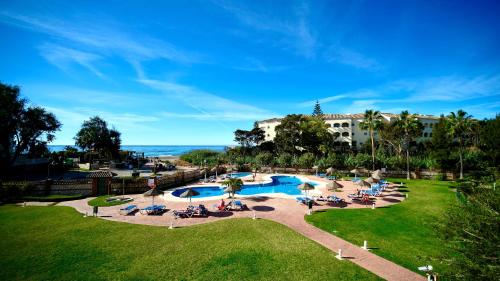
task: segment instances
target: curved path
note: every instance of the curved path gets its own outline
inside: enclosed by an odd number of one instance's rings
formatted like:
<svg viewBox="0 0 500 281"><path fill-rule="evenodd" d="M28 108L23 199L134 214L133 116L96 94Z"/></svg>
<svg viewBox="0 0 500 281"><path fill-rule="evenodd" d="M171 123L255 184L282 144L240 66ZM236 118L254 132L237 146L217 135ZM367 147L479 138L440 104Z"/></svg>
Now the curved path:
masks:
<svg viewBox="0 0 500 281"><path fill-rule="evenodd" d="M297 204L294 200L261 196L256 196L242 199L250 209L246 211L222 212L213 211L213 205L218 203L218 200L207 201L203 202L212 212L208 218L174 219L170 209L184 209L188 202L166 202L167 212L161 216L145 216L138 213L132 216L122 216L117 213L122 206L105 207L99 208L99 217L109 220L140 224L180 227L210 222L218 220L231 218L254 217L272 220L287 226L310 239L337 253L342 248L342 256L354 263L387 280L426 280L426 278L418 274L385 259L327 232L315 227L304 220L307 209L304 205ZM376 206L380 207L397 203L406 198L395 188L386 190L376 201ZM91 215L92 209L87 203L91 198L64 202L57 205L70 206L83 214ZM337 196L344 197L356 188L352 182L339 182L344 185L344 192L335 192ZM151 199L138 195L133 195L135 205L141 207L151 204ZM314 210L334 208L340 207L323 202L313 208ZM372 207L355 203L348 203L344 208L365 208L369 209ZM324 180L316 177L309 178L319 181ZM157 198L158 203L165 204L163 200Z"/></svg>

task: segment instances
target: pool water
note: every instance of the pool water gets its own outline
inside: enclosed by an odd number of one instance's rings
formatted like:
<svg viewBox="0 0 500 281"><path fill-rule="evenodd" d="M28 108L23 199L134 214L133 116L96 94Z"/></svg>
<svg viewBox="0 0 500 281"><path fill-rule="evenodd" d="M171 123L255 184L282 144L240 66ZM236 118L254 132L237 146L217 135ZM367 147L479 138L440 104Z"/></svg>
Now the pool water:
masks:
<svg viewBox="0 0 500 281"><path fill-rule="evenodd" d="M283 193L289 195L302 195L302 191L298 189L298 185L303 183L299 178L292 176L271 176L272 182L263 184L247 184L243 185L241 190L235 193L242 195L253 195L265 193ZM215 196L220 196L225 194L223 190L225 187L217 186L205 186L201 187L195 187L191 189L198 191L200 194L196 196L193 196L193 198L201 198ZM171 193L172 195L177 197L187 189L185 188L180 188ZM318 183L310 182L314 187Z"/></svg>
<svg viewBox="0 0 500 281"><path fill-rule="evenodd" d="M248 176L252 174L251 172L235 172L237 173L233 173L227 174L230 176L234 178L240 178Z"/></svg>

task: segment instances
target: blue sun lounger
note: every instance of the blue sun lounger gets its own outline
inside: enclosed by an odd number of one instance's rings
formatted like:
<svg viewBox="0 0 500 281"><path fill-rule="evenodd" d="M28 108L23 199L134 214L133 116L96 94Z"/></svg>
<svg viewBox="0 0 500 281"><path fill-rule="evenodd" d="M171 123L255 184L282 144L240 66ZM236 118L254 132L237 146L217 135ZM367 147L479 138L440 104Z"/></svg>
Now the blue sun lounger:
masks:
<svg viewBox="0 0 500 281"><path fill-rule="evenodd" d="M166 208L165 205L150 205L152 206L148 206L140 210L141 214L154 215L158 215L162 213L165 209Z"/></svg>
<svg viewBox="0 0 500 281"><path fill-rule="evenodd" d="M119 212L122 215L129 215L136 211L137 209L138 211L138 209L137 205L130 205L124 208L121 208Z"/></svg>

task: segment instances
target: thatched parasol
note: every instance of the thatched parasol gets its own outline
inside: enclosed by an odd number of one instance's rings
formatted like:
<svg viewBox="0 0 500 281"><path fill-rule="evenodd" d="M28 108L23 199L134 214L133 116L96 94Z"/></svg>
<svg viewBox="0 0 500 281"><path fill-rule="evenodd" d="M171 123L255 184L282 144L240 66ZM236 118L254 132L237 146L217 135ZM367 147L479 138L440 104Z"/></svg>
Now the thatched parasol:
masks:
<svg viewBox="0 0 500 281"><path fill-rule="evenodd" d="M332 175L335 170L333 167L331 167L327 169L326 172L327 175Z"/></svg>
<svg viewBox="0 0 500 281"><path fill-rule="evenodd" d="M311 184L307 182L303 183L299 185L298 186L299 189L305 191L306 195L307 198L307 191L309 190L313 190L314 188L315 187Z"/></svg>
<svg viewBox="0 0 500 281"><path fill-rule="evenodd" d="M371 186L372 185L364 180L362 180L358 182L358 185L363 188L364 187L366 187L370 188Z"/></svg>
<svg viewBox="0 0 500 281"><path fill-rule="evenodd" d="M142 194L146 197L147 197L151 196L152 198L152 205L154 205L154 198L159 195L162 195L164 192L155 188L153 188L149 190Z"/></svg>
<svg viewBox="0 0 500 281"><path fill-rule="evenodd" d="M370 177L364 180L364 181L370 184L375 183L376 182L374 178Z"/></svg>
<svg viewBox="0 0 500 281"><path fill-rule="evenodd" d="M336 181L331 181L333 182L328 183L326 186L329 191L334 191L338 188L342 188L343 186Z"/></svg>
<svg viewBox="0 0 500 281"><path fill-rule="evenodd" d="M179 197L184 198L189 198L189 202L191 202L193 196L196 196L200 194L198 191L194 190L191 188L187 188L186 190L179 195Z"/></svg>

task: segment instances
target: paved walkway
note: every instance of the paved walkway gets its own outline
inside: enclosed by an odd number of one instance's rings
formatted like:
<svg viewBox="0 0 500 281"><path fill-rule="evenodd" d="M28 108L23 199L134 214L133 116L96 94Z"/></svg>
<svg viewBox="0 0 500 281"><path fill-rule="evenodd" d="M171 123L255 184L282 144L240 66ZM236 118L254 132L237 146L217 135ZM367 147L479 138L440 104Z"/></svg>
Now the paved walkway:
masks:
<svg viewBox="0 0 500 281"><path fill-rule="evenodd" d="M307 210L306 206L298 204L294 200L261 196L241 199L250 207L248 211L221 212L213 211L213 205L219 201L207 201L203 202L212 212L208 218L174 219L171 209L185 209L187 202L171 202L158 199L158 203L167 205L168 211L161 216L148 216L137 214L130 216L122 216L118 214L120 206L99 208L99 216L104 219L131 223L164 226L168 226L172 224L176 227L181 227L231 218L254 217L272 220L287 226L336 253L342 248L342 255L348 260L362 267L387 280L426 280L426 278L394 263L363 249L358 245L352 244L329 233L315 227L303 220ZM376 199L376 206L381 207L401 202L406 197L394 188L384 192L383 196ZM72 206L81 213L90 215L92 211L87 202L90 198L80 200L64 202L58 205ZM133 204L143 207L151 204L151 199L138 195L133 195L134 200ZM356 187L349 182L339 182L344 185L344 192L334 192L338 196L346 198L347 194L353 191ZM335 208L341 207L327 203L321 203L313 207L315 210ZM343 208L365 208L370 211L371 206L365 205L350 202ZM314 181L320 179L314 177Z"/></svg>

